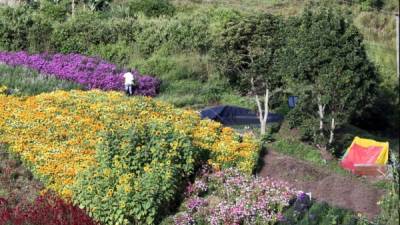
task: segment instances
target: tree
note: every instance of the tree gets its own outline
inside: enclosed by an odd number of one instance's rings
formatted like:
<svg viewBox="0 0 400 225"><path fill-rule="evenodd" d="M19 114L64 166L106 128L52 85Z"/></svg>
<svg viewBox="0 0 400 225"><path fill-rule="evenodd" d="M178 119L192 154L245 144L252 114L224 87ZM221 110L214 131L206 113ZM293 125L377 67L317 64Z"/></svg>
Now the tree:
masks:
<svg viewBox="0 0 400 225"><path fill-rule="evenodd" d="M280 30L283 21L278 17L267 14L257 15L247 16L240 18L232 18L225 26L214 42L212 54L218 68L223 75L228 78L229 82L244 94L253 96L257 105L262 135L266 133L266 123L268 118L269 104L269 100L282 84L281 77L277 76L273 73L275 61L275 51L280 48L282 42ZM264 95L263 100L258 95Z"/></svg>
<svg viewBox="0 0 400 225"><path fill-rule="evenodd" d="M319 134L316 138L319 147L325 151L334 141L334 135L337 128L348 121L352 115L361 113L369 107L376 95L379 81L376 71L373 65L368 59L362 41L362 37L353 24L339 11L333 8L319 7L308 7L300 17L289 21L287 45L279 51L279 72L284 75L287 85L293 89L300 90L303 97L310 96L308 100L302 101L308 105L304 114L319 121Z"/></svg>

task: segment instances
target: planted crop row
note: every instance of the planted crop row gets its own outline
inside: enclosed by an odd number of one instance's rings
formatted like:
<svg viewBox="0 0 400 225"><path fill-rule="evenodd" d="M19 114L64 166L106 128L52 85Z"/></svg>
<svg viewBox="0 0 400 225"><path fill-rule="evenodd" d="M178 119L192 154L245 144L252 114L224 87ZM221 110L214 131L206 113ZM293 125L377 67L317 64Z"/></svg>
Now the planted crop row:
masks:
<svg viewBox="0 0 400 225"><path fill-rule="evenodd" d="M128 70L118 68L117 66L99 58L89 57L78 54L47 54L49 53L35 54L31 55L23 51L18 52L0 52L0 62L12 66L21 66L38 71L38 72L56 77L60 79L73 81L83 85L88 89L115 90L123 90L124 86L124 81L123 74ZM134 69L133 73L138 82L135 94L149 96L155 96L159 88L160 82L158 79L144 75L140 75L138 71Z"/></svg>

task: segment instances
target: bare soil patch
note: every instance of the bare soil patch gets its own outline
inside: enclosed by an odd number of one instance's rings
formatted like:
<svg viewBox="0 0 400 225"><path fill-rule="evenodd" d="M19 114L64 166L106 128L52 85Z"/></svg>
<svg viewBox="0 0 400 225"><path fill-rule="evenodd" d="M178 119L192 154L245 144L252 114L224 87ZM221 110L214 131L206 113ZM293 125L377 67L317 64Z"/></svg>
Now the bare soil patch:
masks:
<svg viewBox="0 0 400 225"><path fill-rule="evenodd" d="M280 154L270 150L264 157L264 165L259 174L261 176L266 176L285 181L289 183L293 188L307 192L311 192L313 198L320 202L326 202L331 205L352 210L357 213L361 213L371 219L380 213L377 203L381 198L384 193L384 191L373 186L367 182L361 180L354 176L346 176L338 174L317 166L311 165L307 162L285 155Z"/></svg>
<svg viewBox="0 0 400 225"><path fill-rule="evenodd" d="M16 206L19 202L33 201L38 195L39 191L43 189L43 185L39 181L35 180L31 172L22 165L22 162L5 151L4 146L0 145L0 198L6 199L8 203L12 206Z"/></svg>

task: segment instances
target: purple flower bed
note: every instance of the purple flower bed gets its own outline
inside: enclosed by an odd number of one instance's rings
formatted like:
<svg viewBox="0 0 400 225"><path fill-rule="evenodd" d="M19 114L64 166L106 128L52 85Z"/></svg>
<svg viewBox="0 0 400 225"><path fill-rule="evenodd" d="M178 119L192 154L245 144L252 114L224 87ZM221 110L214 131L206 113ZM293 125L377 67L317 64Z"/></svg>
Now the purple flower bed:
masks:
<svg viewBox="0 0 400 225"><path fill-rule="evenodd" d="M124 81L123 74L128 70L116 68L117 66L99 58L85 56L78 54L51 54L45 53L29 55L27 52L21 51L19 52L0 52L0 62L12 66L21 66L38 71L40 73L54 76L60 79L73 81L83 85L88 89L115 90L124 90ZM136 70L132 72L138 81L138 85L135 91L136 95L155 96L157 93L160 85L160 81L153 77L145 75L141 75Z"/></svg>
<svg viewBox="0 0 400 225"><path fill-rule="evenodd" d="M268 178L258 177L254 177L242 174L235 169L227 169L213 173L205 173L198 177L194 183L189 185L186 191L186 198L183 211L174 216L174 223L178 225L197 224L205 224L218 225L222 224L237 225L264 224L273 224L284 219L282 213L284 208L289 206L289 201L296 197L296 191L290 188L287 183L282 182Z"/></svg>

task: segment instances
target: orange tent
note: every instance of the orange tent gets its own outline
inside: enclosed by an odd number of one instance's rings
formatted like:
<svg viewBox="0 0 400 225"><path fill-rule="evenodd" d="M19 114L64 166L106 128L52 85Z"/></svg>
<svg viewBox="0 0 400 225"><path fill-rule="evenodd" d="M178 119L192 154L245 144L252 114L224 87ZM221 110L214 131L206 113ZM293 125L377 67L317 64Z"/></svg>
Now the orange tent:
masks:
<svg viewBox="0 0 400 225"><path fill-rule="evenodd" d="M355 137L355 138L343 157L341 162L341 166L345 169L352 171L354 173L356 168L358 165L367 166L385 166L388 160L389 142L379 142L369 139L364 139L359 137Z"/></svg>

